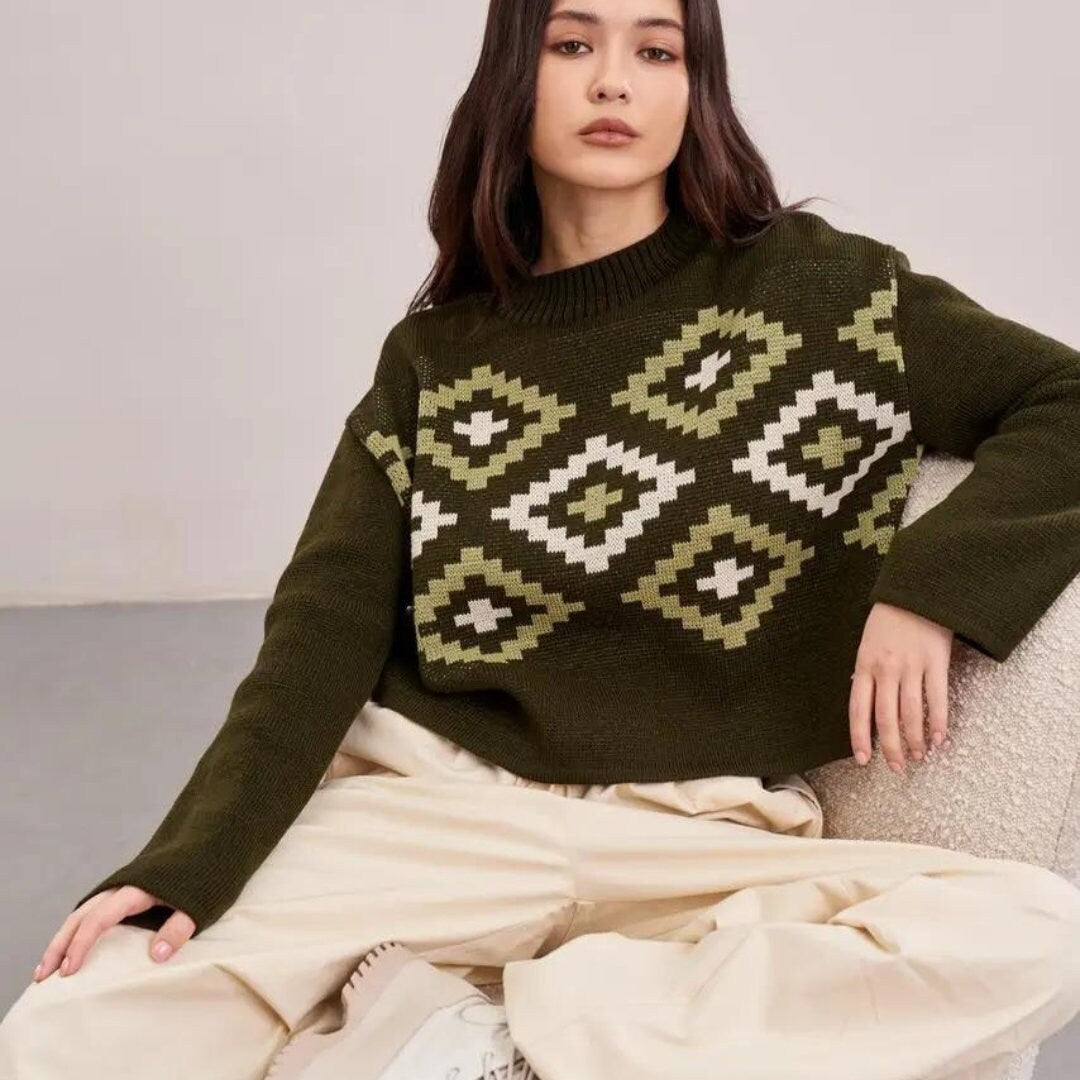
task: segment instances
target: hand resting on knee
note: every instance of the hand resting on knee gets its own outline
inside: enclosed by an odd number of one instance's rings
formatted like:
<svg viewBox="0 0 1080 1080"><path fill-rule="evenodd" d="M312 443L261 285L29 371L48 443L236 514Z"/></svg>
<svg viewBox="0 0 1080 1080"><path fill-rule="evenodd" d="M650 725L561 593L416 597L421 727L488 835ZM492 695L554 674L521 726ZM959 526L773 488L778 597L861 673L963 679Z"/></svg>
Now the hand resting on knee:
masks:
<svg viewBox="0 0 1080 1080"><path fill-rule="evenodd" d="M90 950L102 934L128 916L138 914L165 902L135 885L121 885L95 894L69 914L46 948L41 962L34 971L34 981L41 981L59 967L61 975L70 975L78 971ZM188 941L195 929L195 921L183 911L174 910L150 941L150 957L158 961L164 961Z"/></svg>

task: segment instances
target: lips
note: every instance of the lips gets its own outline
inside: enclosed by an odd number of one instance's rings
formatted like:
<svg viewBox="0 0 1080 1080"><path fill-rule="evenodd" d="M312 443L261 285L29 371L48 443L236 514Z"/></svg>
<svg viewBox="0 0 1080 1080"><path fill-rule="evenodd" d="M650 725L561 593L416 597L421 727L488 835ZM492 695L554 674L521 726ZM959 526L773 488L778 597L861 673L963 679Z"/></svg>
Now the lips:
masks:
<svg viewBox="0 0 1080 1080"><path fill-rule="evenodd" d="M639 133L628 124L615 118L600 118L583 127L578 133L582 135L603 131L610 131L629 136L635 136Z"/></svg>

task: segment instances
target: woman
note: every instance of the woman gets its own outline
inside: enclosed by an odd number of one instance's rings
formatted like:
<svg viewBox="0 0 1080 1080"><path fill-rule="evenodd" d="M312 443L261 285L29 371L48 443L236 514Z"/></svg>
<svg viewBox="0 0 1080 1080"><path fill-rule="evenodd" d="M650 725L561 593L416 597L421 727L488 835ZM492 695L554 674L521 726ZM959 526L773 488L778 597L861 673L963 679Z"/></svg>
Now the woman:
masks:
<svg viewBox="0 0 1080 1080"><path fill-rule="evenodd" d="M296 548L266 614L264 643L219 732L144 850L85 895L46 948L39 972L0 1027L0 1074L39 1079L76 1075L332 1077L482 1077L495 1063L555 1080L704 1075L837 1078L992 1077L1012 1052L1061 1028L1080 1008L1080 891L1049 869L921 845L824 839L820 804L800 771L879 746L895 769L931 753L947 732L947 673L954 636L1003 661L1077 572L1080 353L990 312L941 279L915 272L900 250L779 202L766 165L737 120L729 98L720 18L712 0L492 1L479 68L454 114L435 185L430 219L441 253L424 289L386 337L371 386L348 416ZM925 446L979 459L950 497L898 533L906 492ZM505 1006L477 989L502 972Z"/></svg>

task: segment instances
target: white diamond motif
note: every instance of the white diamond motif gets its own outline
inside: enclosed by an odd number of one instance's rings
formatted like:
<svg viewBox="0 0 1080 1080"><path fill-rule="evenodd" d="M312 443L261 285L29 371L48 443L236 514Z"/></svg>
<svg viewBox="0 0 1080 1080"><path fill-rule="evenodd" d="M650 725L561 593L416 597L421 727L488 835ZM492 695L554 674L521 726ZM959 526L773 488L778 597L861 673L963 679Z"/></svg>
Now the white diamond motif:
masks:
<svg viewBox="0 0 1080 1080"><path fill-rule="evenodd" d="M627 448L622 441L609 443L604 434L588 437L583 450L570 456L566 465L552 469L545 480L531 482L527 491L513 495L508 504L491 508L491 519L506 521L511 529L524 532L530 540L543 543L549 552L562 554L568 563L583 565L588 574L607 571L612 557L625 553L628 541L642 534L646 523L659 516L662 505L676 497L679 487L693 481L696 472L692 467L679 472L673 462L659 463L657 454L644 454L636 447ZM555 497L567 494L573 481L586 477L590 465L600 462L617 475L636 475L641 482L654 481L655 487L641 492L637 506L619 513L617 522L606 529L600 541L588 545L584 536L570 534L565 526L554 526L545 510Z"/></svg>
<svg viewBox="0 0 1080 1080"><path fill-rule="evenodd" d="M772 491L786 493L790 499L800 501L827 516L835 512L843 499L886 451L904 438L910 429L909 412L895 410L889 401L880 401L870 390L859 394L853 382L837 382L831 369L813 373L812 388L797 390L794 404L781 406L778 419L765 425L762 436L748 443L746 456L731 461L733 472L749 474L755 481L767 483ZM840 409L854 412L860 420L873 422L879 430L887 431L889 436L877 443L872 451L860 460L855 471L848 472L835 490L826 494L823 483L810 483L805 473L790 473L782 460L769 464L768 454L782 450L785 438L797 434L802 420L815 416L820 402L832 399Z"/></svg>

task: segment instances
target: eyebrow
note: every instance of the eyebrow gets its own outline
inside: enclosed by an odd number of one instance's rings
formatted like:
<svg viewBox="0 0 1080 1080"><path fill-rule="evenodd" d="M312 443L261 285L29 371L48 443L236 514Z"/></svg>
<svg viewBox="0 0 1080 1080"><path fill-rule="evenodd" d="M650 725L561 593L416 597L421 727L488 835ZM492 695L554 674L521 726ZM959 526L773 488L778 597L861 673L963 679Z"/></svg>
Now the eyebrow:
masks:
<svg viewBox="0 0 1080 1080"><path fill-rule="evenodd" d="M571 9L562 9L549 16L548 23L560 19L581 22L593 25L599 25L601 21L600 17L594 12ZM647 29L660 27L673 29L683 33L683 25L676 20L665 17L653 16L640 18L634 21L634 27Z"/></svg>

